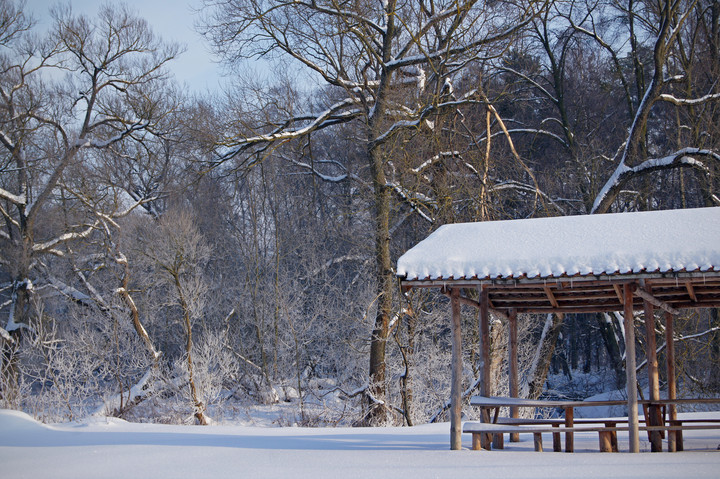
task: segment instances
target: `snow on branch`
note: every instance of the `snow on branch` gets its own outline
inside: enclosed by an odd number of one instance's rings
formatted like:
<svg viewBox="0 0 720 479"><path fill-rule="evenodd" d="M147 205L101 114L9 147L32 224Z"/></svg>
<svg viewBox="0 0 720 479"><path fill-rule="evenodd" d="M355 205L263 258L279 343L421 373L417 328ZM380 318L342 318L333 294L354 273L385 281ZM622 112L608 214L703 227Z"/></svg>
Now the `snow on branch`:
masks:
<svg viewBox="0 0 720 479"><path fill-rule="evenodd" d="M91 138L78 138L75 143L75 148L85 148L89 147L101 149L109 146L122 140L126 137L134 132L147 128L149 125L149 121L136 121L129 126L123 131L112 137L102 141L95 140Z"/></svg>
<svg viewBox="0 0 720 479"><path fill-rule="evenodd" d="M490 191L494 192L502 190L509 189L531 193L540 196L545 200L564 216L566 214L563 208L554 200L544 192L537 187L522 183L515 180L508 180L490 187Z"/></svg>
<svg viewBox="0 0 720 479"><path fill-rule="evenodd" d="M26 205L27 198L23 195L16 195L0 187L0 199L4 199L16 205Z"/></svg>
<svg viewBox="0 0 720 479"><path fill-rule="evenodd" d="M33 245L33 252L51 252L57 255L63 255L60 251L54 249L55 247L64 242L74 240L86 238L94 231L98 224L97 221L95 224L91 225L83 231L66 233L52 240L46 242Z"/></svg>
<svg viewBox="0 0 720 479"><path fill-rule="evenodd" d="M608 180L598 194L591 209L591 213L595 213L599 212L602 206L612 201L622 186L628 181L635 177L655 171L664 170L681 167L693 167L709 173L708 167L701 161L696 159L695 156L704 156L712 159L716 161L720 161L720 155L711 150L695 148L684 148L662 158L649 159L634 167L628 167L622 161L618 166L613 174Z"/></svg>
<svg viewBox="0 0 720 479"><path fill-rule="evenodd" d="M396 183L387 183L386 186L390 187L396 192L400 199L409 205L413 211L417 213L430 224L433 224L435 220L425 212L423 211L422 207L430 205L431 209L437 210L437 206L435 201L422 193L410 191Z"/></svg>
<svg viewBox="0 0 720 479"><path fill-rule="evenodd" d="M322 173L317 170L314 166L307 163L289 158L289 162L296 166L309 170L312 174L324 181L334 183L338 183L345 180L350 176L346 173L334 176L327 175Z"/></svg>
<svg viewBox="0 0 720 479"><path fill-rule="evenodd" d="M13 343L15 342L13 338L10 335L4 328L0 327L0 337L1 337L6 341Z"/></svg>
<svg viewBox="0 0 720 479"><path fill-rule="evenodd" d="M345 262L362 262L366 261L367 257L360 255L344 255L339 257L328 260L324 264L317 268L309 272L304 278L308 279L316 276L322 272L330 268L331 266Z"/></svg>
<svg viewBox="0 0 720 479"><path fill-rule="evenodd" d="M438 162L443 160L447 158L452 158L460 155L460 151L448 151L442 152L427 160L417 167L412 169L411 172L415 174L420 174L433 165Z"/></svg>
<svg viewBox="0 0 720 479"><path fill-rule="evenodd" d="M688 99L676 98L675 96L668 94L663 94L659 95L658 99L662 101L670 102L678 106L693 106L701 104L712 101L720 100L720 93L706 95L702 97L694 99Z"/></svg>
<svg viewBox="0 0 720 479"><path fill-rule="evenodd" d="M234 157L251 146L259 144L266 144L285 141L301 137L319 129L355 118L361 113L360 110L356 109L339 113L340 111L357 103L355 99L351 98L347 98L332 105L322 112L312 117L312 121L306 125L298 128L280 128L270 134L260 135L244 138L236 142L234 146L228 151L220 155L216 162L219 164ZM285 124L295 123L298 119L293 119Z"/></svg>

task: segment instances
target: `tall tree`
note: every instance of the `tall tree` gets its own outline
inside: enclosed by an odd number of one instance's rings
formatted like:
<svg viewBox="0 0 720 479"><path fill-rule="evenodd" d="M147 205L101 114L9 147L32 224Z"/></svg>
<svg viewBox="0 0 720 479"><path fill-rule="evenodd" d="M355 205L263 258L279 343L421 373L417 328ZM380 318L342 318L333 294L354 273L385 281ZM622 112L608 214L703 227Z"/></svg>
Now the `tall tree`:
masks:
<svg viewBox="0 0 720 479"><path fill-rule="evenodd" d="M424 201L393 181L393 163L416 131L435 128L434 120L437 115L455 111L462 103L483 102L480 88L472 89L458 98L454 94L453 83L460 71L479 58L499 54L512 36L525 27L543 3L533 1L523 2L484 3L473 0L462 1L380 2L361 1L355 2L262 0L208 0L207 33L228 62L236 63L243 59L280 57L294 61L313 81L320 81L330 88L332 101L319 108L320 112L293 114L281 113L264 124L253 125L251 132L241 128L224 141L225 148L220 152L217 163L235 162L240 168L254 165L279 145L337 125L352 122L363 145L373 194L374 255L377 310L370 342L369 386L366 392L369 408L368 423L384 422L387 417L386 390L386 348L392 321L394 279L391 249L391 209L393 194L399 194L402 201L414 208ZM321 165L306 165L318 177L330 180L330 175L322 173Z"/></svg>
<svg viewBox="0 0 720 479"><path fill-rule="evenodd" d="M0 212L4 220L0 230L1 266L11 280L11 300L2 306L9 309L8 320L0 332L10 342L17 342L21 330L33 327L31 300L35 285L51 282L42 268L48 257L67 257L71 243L90 237L94 232L147 198L138 198L134 201L102 202L98 198L108 196L108 191L95 191L96 204L89 208L87 201L90 188L83 174L83 165L95 165L104 159L98 153L127 142L140 142L153 133L154 125L165 114L155 86L167 77L164 66L178 54L178 46L164 44L153 35L147 23L129 13L125 7L102 6L96 19L73 15L69 7L57 7L52 13L54 23L50 32L44 37L25 34L28 24L20 8L11 2L2 2L3 50L0 55L0 140L2 146L2 165L0 169ZM88 206L89 214L76 214L66 207ZM64 220L56 212L65 210Z"/></svg>

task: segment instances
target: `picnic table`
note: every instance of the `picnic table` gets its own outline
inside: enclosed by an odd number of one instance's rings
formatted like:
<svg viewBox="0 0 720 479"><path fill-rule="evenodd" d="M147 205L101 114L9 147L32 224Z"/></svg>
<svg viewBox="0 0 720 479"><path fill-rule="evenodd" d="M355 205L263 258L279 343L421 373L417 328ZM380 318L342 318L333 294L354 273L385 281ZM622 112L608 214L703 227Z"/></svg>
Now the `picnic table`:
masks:
<svg viewBox="0 0 720 479"><path fill-rule="evenodd" d="M473 449L490 448L490 436L497 447L502 448L502 433L514 434L525 432L534 434L536 450L542 450L541 433L546 432L553 432L553 450L560 451L560 432L565 433L565 452L574 452L574 432L599 432L600 451L617 451L617 431L629 431L628 418L609 418L575 419L575 409L580 407L615 406L628 404L625 400L590 400L532 399L505 397L492 397L476 396L471 398L470 405L481 408L482 423L468 423L463 431L473 433ZM720 404L720 398L684 398L679 399L639 400L638 404L642 405L645 410L645 419L640 429L652 434L669 434L672 446L668 450L682 450L682 431L690 429L720 429L720 422L716 420L680 420L675 417L665 418L667 405L696 404ZM503 407L532 408L561 408L565 414L563 418L534 419L530 418L500 418L499 411ZM659 412L658 420L647 420L657 412Z"/></svg>

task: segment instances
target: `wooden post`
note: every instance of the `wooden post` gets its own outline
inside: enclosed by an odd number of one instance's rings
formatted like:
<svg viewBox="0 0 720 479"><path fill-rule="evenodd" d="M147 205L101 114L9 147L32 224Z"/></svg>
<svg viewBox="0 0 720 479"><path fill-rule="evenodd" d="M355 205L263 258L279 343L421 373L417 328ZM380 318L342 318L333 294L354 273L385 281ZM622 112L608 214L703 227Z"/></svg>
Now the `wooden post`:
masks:
<svg viewBox="0 0 720 479"><path fill-rule="evenodd" d="M480 321L480 372L482 380L480 386L480 395L488 397L492 394L490 380L490 344L489 321L489 296L487 288L483 286L480 290L479 321ZM490 434L484 434L482 438L483 447L490 450Z"/></svg>
<svg viewBox="0 0 720 479"><path fill-rule="evenodd" d="M451 291L451 301L452 319L451 323L452 337L452 371L451 394L450 423L451 421L451 436L450 440L451 450L458 450L462 449L462 426L461 422L462 398L462 347L461 324L461 310L459 300L459 289L454 287Z"/></svg>
<svg viewBox="0 0 720 479"><path fill-rule="evenodd" d="M624 296L624 316L625 338L626 368L626 386L628 409L629 443L629 452L635 453L639 452L639 424L638 415L637 388L634 323L633 312L633 294L634 284L626 283L623 288Z"/></svg>
<svg viewBox="0 0 720 479"><path fill-rule="evenodd" d="M671 313L665 312L666 333L666 357L667 379L667 393L668 399L676 399L676 384L675 361L674 336L674 319ZM668 431L668 452L683 451L682 436L682 431ZM677 412L675 404L668 404L668 419L672 426L672 421L677 420Z"/></svg>
<svg viewBox="0 0 720 479"><path fill-rule="evenodd" d="M509 387L510 397L517 398L519 395L518 358L518 351L517 336L518 332L517 327L517 310L511 309L509 313L508 332L509 330L509 356L508 360L509 374ZM519 417L519 407L510 407L510 417L515 418ZM510 442L519 442L520 438L518 433L514 433L510 435Z"/></svg>
<svg viewBox="0 0 720 479"><path fill-rule="evenodd" d="M646 354L649 384L649 400L656 401L660 399L660 390L659 383L656 338L655 332L654 309L652 304L644 299L644 314L646 329ZM647 409L646 423L651 426L661 426L659 406L651 404ZM662 452L662 439L660 431L649 431L648 435L651 443L651 452Z"/></svg>
<svg viewBox="0 0 720 479"><path fill-rule="evenodd" d="M572 428L574 423L574 409L571 405L571 407L564 407L565 419L565 426L568 428ZM566 452L570 453L574 452L574 433L570 432L565 432L565 442Z"/></svg>
<svg viewBox="0 0 720 479"><path fill-rule="evenodd" d="M481 395L488 397L492 394L490 379L490 343L489 320L489 296L488 291L485 287L481 287L480 296L480 308L479 312L480 316L480 364L482 379L480 387Z"/></svg>

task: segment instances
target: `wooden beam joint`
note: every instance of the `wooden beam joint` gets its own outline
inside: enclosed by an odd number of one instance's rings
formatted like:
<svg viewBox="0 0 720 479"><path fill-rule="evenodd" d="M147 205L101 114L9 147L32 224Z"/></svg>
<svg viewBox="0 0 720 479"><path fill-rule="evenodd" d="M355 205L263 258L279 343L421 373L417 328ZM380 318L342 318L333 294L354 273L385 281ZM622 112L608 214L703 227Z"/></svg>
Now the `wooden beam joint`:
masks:
<svg viewBox="0 0 720 479"><path fill-rule="evenodd" d="M651 304L671 314L675 315L679 315L680 311L674 308L668 303L657 298L651 294L646 290L639 287L635 289L634 294L639 297Z"/></svg>

